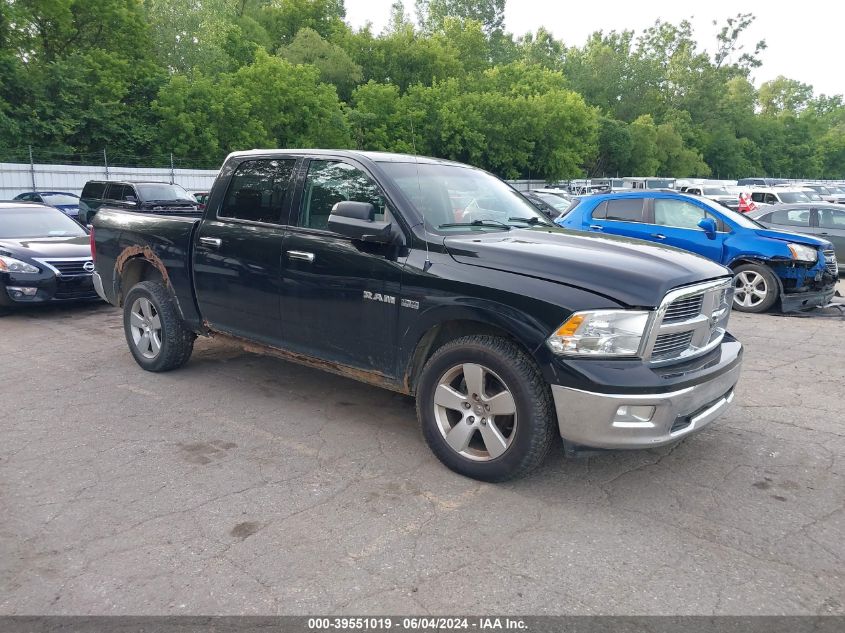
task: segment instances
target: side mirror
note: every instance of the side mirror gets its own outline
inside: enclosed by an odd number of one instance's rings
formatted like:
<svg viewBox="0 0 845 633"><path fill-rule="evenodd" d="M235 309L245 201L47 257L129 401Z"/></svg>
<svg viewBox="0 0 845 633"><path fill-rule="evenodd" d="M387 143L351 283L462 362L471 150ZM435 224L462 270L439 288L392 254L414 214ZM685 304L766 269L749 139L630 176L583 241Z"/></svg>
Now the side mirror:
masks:
<svg viewBox="0 0 845 633"><path fill-rule="evenodd" d="M393 241L392 226L390 222L378 222L374 220L375 214L375 208L371 203L350 201L343 201L335 204L328 220L328 229L352 239L366 242L387 244Z"/></svg>
<svg viewBox="0 0 845 633"><path fill-rule="evenodd" d="M711 218L702 218L698 223L698 227L701 228L709 239L715 239L717 231L717 225L715 220Z"/></svg>

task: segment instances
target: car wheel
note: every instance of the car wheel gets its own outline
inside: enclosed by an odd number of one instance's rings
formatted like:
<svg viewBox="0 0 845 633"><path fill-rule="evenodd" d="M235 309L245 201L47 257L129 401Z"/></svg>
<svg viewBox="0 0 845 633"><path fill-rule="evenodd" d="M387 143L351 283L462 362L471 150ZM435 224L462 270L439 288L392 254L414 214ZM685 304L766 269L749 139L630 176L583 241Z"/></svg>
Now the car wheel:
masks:
<svg viewBox="0 0 845 633"><path fill-rule="evenodd" d="M145 370L155 372L169 371L185 364L191 356L196 335L185 327L179 314L175 301L170 293L161 283L146 281L137 284L129 292L124 302L124 329L127 342L134 359Z"/></svg>
<svg viewBox="0 0 845 633"><path fill-rule="evenodd" d="M523 476L541 464L551 445L556 427L550 390L533 360L515 344L501 338L489 336L467 336L448 343L434 353L423 369L417 389L417 412L424 438L433 452L447 467L460 474L483 481L496 482Z"/></svg>
<svg viewBox="0 0 845 633"><path fill-rule="evenodd" d="M734 269L734 299L733 307L739 311L755 313L763 312L771 308L777 300L779 292L779 286L774 274L768 267L756 264L743 264Z"/></svg>

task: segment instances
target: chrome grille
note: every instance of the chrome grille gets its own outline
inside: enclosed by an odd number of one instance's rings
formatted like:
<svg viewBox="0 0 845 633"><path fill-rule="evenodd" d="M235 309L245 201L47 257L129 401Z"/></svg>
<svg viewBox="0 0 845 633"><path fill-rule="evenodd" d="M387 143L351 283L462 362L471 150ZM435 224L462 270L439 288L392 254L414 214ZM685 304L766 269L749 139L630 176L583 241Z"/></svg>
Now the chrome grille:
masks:
<svg viewBox="0 0 845 633"><path fill-rule="evenodd" d="M703 299L703 295L694 295L694 296L683 298L672 302L668 307L664 316L663 323L682 321L692 318L700 313Z"/></svg>
<svg viewBox="0 0 845 633"><path fill-rule="evenodd" d="M59 275L65 277L74 276L91 275L93 270L85 270L85 266L89 261L93 266L93 262L91 258L69 258L67 259L43 259L37 260L50 268Z"/></svg>
<svg viewBox="0 0 845 633"><path fill-rule="evenodd" d="M834 276L838 276L838 265L836 257L834 250L825 250L824 253L825 261L825 265L826 271L834 275Z"/></svg>
<svg viewBox="0 0 845 633"><path fill-rule="evenodd" d="M691 358L704 354L720 343L725 334L733 298L733 287L731 278L718 280L676 289L669 292L655 312L644 350L644 357L654 363L664 363Z"/></svg>
<svg viewBox="0 0 845 633"><path fill-rule="evenodd" d="M658 360L677 357L689 348L693 335L693 331L691 331L660 335L656 338L651 357L654 360Z"/></svg>

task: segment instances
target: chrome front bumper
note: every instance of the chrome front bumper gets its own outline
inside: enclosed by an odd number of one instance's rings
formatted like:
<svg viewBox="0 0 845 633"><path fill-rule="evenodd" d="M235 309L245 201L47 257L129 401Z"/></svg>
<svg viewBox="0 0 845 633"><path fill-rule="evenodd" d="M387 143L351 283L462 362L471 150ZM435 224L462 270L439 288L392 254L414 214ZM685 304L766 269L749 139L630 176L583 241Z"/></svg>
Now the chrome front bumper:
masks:
<svg viewBox="0 0 845 633"><path fill-rule="evenodd" d="M95 270L92 275L94 287L96 292L100 298L107 302L109 301L104 292L102 280L99 274Z"/></svg>
<svg viewBox="0 0 845 633"><path fill-rule="evenodd" d="M587 447L614 449L648 448L672 443L702 428L717 418L729 408L734 398L734 388L739 378L741 366L737 366L707 382L673 392L652 394L612 394L589 392L556 385L551 385L561 437L570 442ZM648 419L636 419L618 415L619 407L637 407L636 412L654 410Z"/></svg>

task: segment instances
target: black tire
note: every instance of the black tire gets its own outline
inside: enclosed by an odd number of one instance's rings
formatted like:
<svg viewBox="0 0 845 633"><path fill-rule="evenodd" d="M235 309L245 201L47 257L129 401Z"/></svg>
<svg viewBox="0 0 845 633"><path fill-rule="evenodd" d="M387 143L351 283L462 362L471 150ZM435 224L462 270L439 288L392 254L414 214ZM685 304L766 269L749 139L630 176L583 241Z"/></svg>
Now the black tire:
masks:
<svg viewBox="0 0 845 633"><path fill-rule="evenodd" d="M180 316L174 299L165 286L157 282L145 281L137 284L129 291L124 302L124 331L130 351L138 365L147 371L156 372L170 371L183 365L190 359L196 334L186 328ZM158 351L152 356L146 356L135 340L131 323L133 307L139 302L148 301L154 310L153 315L159 318L160 330ZM150 348L151 354L154 348Z"/></svg>
<svg viewBox="0 0 845 633"><path fill-rule="evenodd" d="M517 345L502 338L478 335L464 337L448 343L436 351L424 366L417 388L417 414L425 440L436 456L451 470L474 479L490 482L499 482L527 475L542 463L550 448L557 428L550 389L533 360ZM466 364L480 365L490 373L482 375L482 384L493 382L503 386L512 396L516 416L495 416L497 421L504 417L503 430L512 418L510 443L502 453L495 457L488 456L485 461L478 461L463 455L447 443L439 420L443 420L443 410L439 410L435 402L435 393L442 380ZM481 427L473 432L473 441L483 440ZM455 423L452 430L468 421L462 419ZM469 400L471 389L464 387ZM462 414L451 412L453 418ZM471 415L471 410L464 413Z"/></svg>
<svg viewBox="0 0 845 633"><path fill-rule="evenodd" d="M779 286L778 281L771 269L764 265L748 263L737 266L734 270L734 286L735 290L733 308L741 312L758 313L767 311L775 304L779 297ZM746 285L743 281L743 273L747 273L744 277L759 280L754 287L759 291L765 290L766 294L764 298L754 297L745 289ZM742 305L743 300L747 305ZM759 302L754 300L759 298Z"/></svg>

